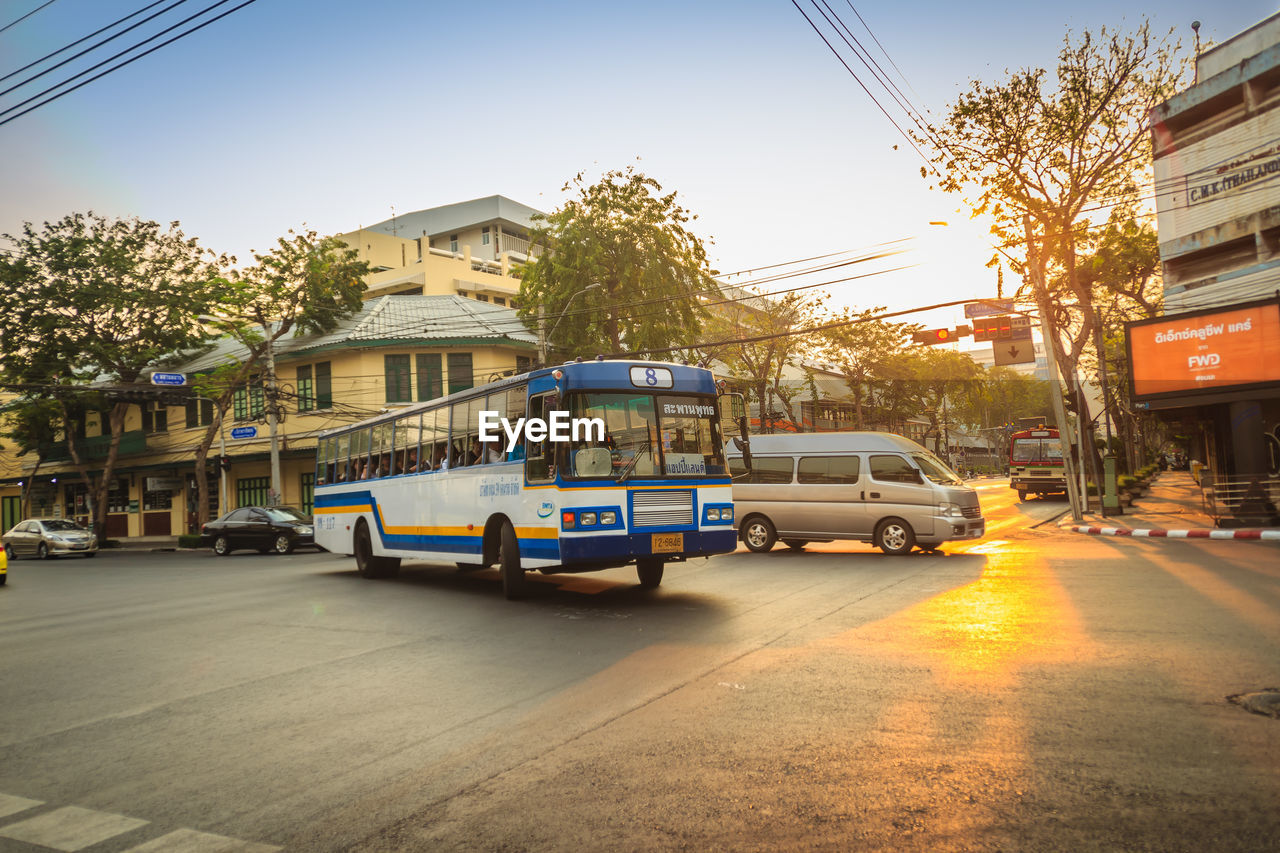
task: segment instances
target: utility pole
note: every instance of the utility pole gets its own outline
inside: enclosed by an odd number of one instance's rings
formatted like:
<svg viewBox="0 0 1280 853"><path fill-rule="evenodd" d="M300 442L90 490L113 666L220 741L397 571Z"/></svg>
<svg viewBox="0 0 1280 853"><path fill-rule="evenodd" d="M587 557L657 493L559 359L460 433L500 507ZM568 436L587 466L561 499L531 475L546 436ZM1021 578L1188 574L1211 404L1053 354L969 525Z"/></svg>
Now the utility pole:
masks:
<svg viewBox="0 0 1280 853"><path fill-rule="evenodd" d="M1034 237L1029 214L1024 214L1023 219L1028 256L1028 263L1036 300L1041 316L1041 326L1053 389L1051 398L1058 427L1060 451L1063 457L1064 472L1073 520L1078 523L1083 521L1080 490L1075 478L1075 468L1071 460L1071 439L1062 394L1063 381L1057 359L1057 329L1052 316L1052 304L1049 298L1041 267L1033 249Z"/></svg>
<svg viewBox="0 0 1280 853"><path fill-rule="evenodd" d="M267 373L265 377L266 415L270 441L270 466L271 488L269 500L272 505L278 505L282 500L279 446L277 431L277 416L278 388L275 373L274 346L269 340L266 352Z"/></svg>
<svg viewBox="0 0 1280 853"><path fill-rule="evenodd" d="M539 303L538 308L538 366L545 366L547 362L547 343L545 313L545 306Z"/></svg>

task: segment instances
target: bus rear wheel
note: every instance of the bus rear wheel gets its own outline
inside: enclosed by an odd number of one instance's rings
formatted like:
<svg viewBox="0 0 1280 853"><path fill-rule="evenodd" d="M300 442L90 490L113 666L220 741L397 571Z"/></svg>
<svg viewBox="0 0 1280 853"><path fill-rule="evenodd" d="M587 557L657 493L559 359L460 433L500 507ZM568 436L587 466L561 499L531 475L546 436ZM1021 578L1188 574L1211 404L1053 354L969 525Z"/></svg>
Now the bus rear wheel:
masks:
<svg viewBox="0 0 1280 853"><path fill-rule="evenodd" d="M646 589L651 589L660 586L664 573L664 560L656 558L642 558L637 561L637 573L640 586Z"/></svg>
<svg viewBox="0 0 1280 853"><path fill-rule="evenodd" d="M524 598L527 594L527 582L525 572L522 566L519 551L519 543L513 527L509 521L504 521L500 535L500 546L498 558L504 596L508 600L516 600Z"/></svg>
<svg viewBox="0 0 1280 853"><path fill-rule="evenodd" d="M354 550L358 572L363 577L369 579L380 579L393 577L397 574L400 567L400 558L381 557L374 555L369 530L366 522L362 519L357 523L354 535Z"/></svg>

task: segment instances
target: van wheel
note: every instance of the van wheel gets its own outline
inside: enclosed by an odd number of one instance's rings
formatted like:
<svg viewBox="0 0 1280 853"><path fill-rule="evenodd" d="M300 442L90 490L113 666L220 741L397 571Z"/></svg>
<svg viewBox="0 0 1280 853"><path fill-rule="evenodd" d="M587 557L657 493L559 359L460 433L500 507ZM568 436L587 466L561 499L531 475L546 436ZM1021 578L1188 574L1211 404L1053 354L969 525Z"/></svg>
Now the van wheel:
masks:
<svg viewBox="0 0 1280 853"><path fill-rule="evenodd" d="M793 551L799 551L803 550L804 546L808 544L807 540L786 539L782 541Z"/></svg>
<svg viewBox="0 0 1280 853"><path fill-rule="evenodd" d="M753 516L744 524L742 538L748 549L754 552L766 552L772 549L777 540L776 530L770 521L765 516Z"/></svg>
<svg viewBox="0 0 1280 853"><path fill-rule="evenodd" d="M367 523L362 518L357 524L354 536L354 550L358 572L363 577L369 579L380 579L393 577L398 573L400 566L400 558L381 557L374 555Z"/></svg>
<svg viewBox="0 0 1280 853"><path fill-rule="evenodd" d="M664 573L664 561L656 558L639 558L637 562L637 571L640 587L647 589L657 588L660 584Z"/></svg>
<svg viewBox="0 0 1280 853"><path fill-rule="evenodd" d="M915 543L914 532L908 523L898 518L889 518L880 522L876 529L873 543L888 555L903 555L910 552Z"/></svg>

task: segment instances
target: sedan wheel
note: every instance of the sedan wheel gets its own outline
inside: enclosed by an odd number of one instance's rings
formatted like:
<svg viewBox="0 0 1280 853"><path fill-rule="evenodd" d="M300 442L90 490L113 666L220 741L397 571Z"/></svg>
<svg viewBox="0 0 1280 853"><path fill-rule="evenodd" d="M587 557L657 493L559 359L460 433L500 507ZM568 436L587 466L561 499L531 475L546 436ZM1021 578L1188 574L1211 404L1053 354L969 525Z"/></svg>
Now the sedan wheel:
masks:
<svg viewBox="0 0 1280 853"><path fill-rule="evenodd" d="M17 559L17 555L12 545L6 544L4 546L4 550L8 561L12 562Z"/></svg>
<svg viewBox="0 0 1280 853"><path fill-rule="evenodd" d="M218 536L213 543L212 549L216 556L227 556L231 551L229 540L224 536Z"/></svg>
<svg viewBox="0 0 1280 853"><path fill-rule="evenodd" d="M42 542L38 545L37 554L37 558L43 560L49 558L49 552L46 543Z"/></svg>
<svg viewBox="0 0 1280 853"><path fill-rule="evenodd" d="M274 549L277 554L290 554L294 549L294 542L288 535L283 533L277 535L274 541Z"/></svg>

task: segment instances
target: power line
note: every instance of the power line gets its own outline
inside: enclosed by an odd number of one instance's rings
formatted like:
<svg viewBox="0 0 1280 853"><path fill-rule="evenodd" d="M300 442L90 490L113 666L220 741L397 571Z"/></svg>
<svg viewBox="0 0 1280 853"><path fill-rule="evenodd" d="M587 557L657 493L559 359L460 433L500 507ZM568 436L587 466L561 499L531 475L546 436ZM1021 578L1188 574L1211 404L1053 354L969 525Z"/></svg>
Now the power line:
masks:
<svg viewBox="0 0 1280 853"><path fill-rule="evenodd" d="M38 7L14 20L0 28L0 33L4 32L19 23L52 4L55 0L47 0Z"/></svg>
<svg viewBox="0 0 1280 853"><path fill-rule="evenodd" d="M0 127L36 109L60 98L112 72L124 67L229 15L257 1L258 0L245 0L241 4L191 28L72 87L48 98L25 110L0 121ZM96 68L126 53L192 19L230 0L220 0L217 3L150 38L119 53L107 60L92 67ZM33 97L39 97L88 72L82 72L48 89ZM1 116L15 108L0 113Z"/></svg>
<svg viewBox="0 0 1280 853"><path fill-rule="evenodd" d="M857 75L805 11L795 0L790 0L793 4L827 46L867 95L876 105L899 133L916 152L929 168L937 174L937 169L929 159L920 150L912 139L898 124Z"/></svg>
<svg viewBox="0 0 1280 853"><path fill-rule="evenodd" d="M1 92L0 96L7 94L90 52L183 3L188 0L178 0L173 5L116 34L93 45L44 71L30 77ZM0 78L0 80L5 80L79 44L159 4L166 0L154 0L156 1L84 37L38 59Z"/></svg>

